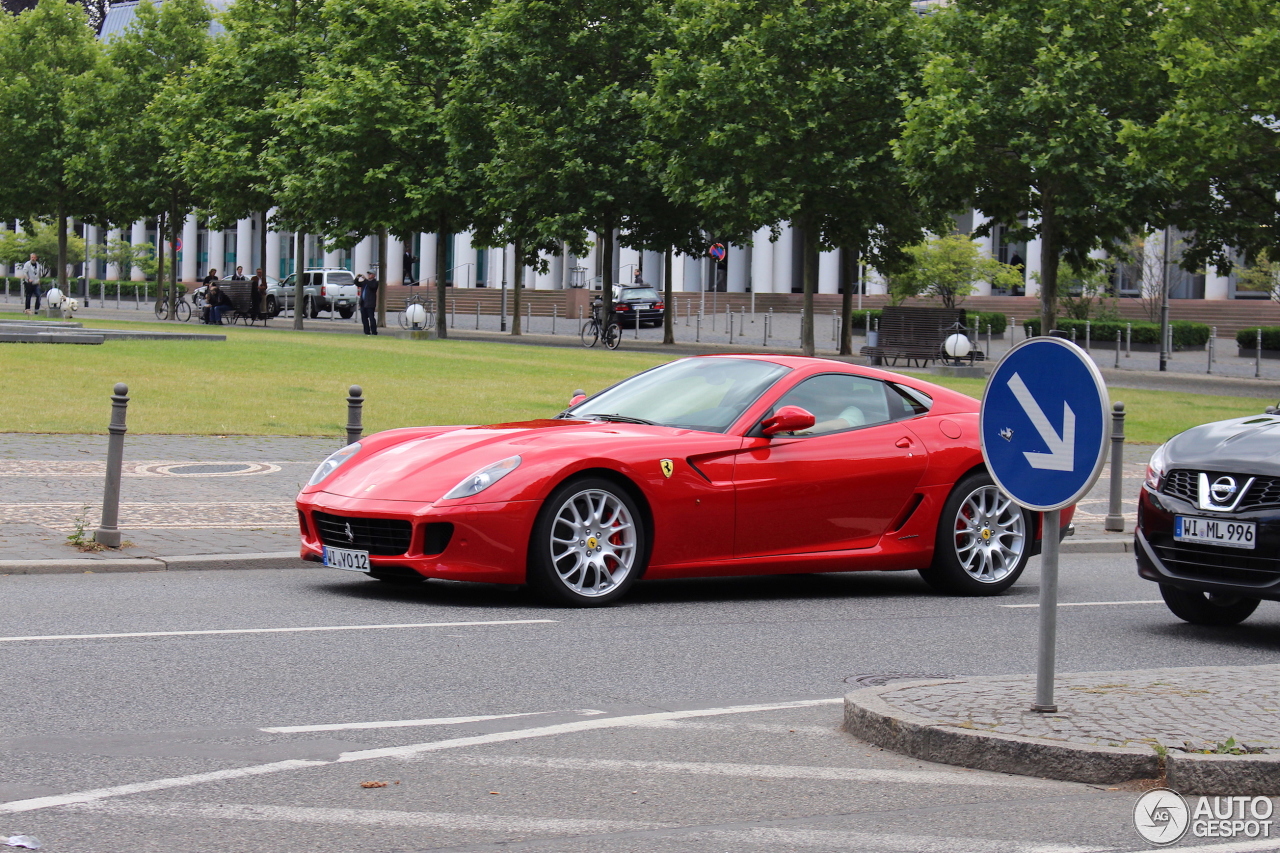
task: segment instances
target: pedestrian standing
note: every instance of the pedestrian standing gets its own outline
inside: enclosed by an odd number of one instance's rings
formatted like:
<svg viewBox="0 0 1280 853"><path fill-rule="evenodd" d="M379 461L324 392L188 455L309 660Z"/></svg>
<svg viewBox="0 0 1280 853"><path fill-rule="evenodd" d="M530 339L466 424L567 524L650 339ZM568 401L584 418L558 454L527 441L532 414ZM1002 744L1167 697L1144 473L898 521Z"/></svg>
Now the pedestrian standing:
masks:
<svg viewBox="0 0 1280 853"><path fill-rule="evenodd" d="M370 271L365 279L363 287L360 291L360 306L364 335L377 335L377 318L376 314L377 302L377 294L379 283L374 273Z"/></svg>
<svg viewBox="0 0 1280 853"><path fill-rule="evenodd" d="M34 298L34 311L38 313L40 309L41 298L40 289L40 280L43 271L36 253L31 253L28 261L19 267L19 275L23 282L24 288L24 313L28 314L32 313L32 301Z"/></svg>
<svg viewBox="0 0 1280 853"><path fill-rule="evenodd" d="M244 274L242 266L237 266L236 269L235 274L231 276L229 280L234 281L248 281Z"/></svg>

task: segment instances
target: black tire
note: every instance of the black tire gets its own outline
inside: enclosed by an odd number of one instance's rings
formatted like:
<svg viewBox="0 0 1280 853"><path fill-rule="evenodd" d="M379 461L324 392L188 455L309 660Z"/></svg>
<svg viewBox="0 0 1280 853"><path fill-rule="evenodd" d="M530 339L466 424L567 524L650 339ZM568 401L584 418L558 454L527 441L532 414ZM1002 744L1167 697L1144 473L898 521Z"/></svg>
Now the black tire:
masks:
<svg viewBox="0 0 1280 853"><path fill-rule="evenodd" d="M603 336L603 341L606 347L611 350L616 350L620 345L622 338L622 331L620 326L616 323L612 323L606 329Z"/></svg>
<svg viewBox="0 0 1280 853"><path fill-rule="evenodd" d="M168 319L168 307L166 301L158 301L154 307L154 312L157 319L162 321Z"/></svg>
<svg viewBox="0 0 1280 853"><path fill-rule="evenodd" d="M583 326L580 335L582 343L585 347L594 347L598 341L600 332L598 324L593 321L588 320Z"/></svg>
<svg viewBox="0 0 1280 853"><path fill-rule="evenodd" d="M185 301L180 301L176 304L175 315L180 322L188 322L191 318L191 306Z"/></svg>
<svg viewBox="0 0 1280 853"><path fill-rule="evenodd" d="M309 296L304 298L304 315L312 319L317 319L320 313L320 309L316 300Z"/></svg>
<svg viewBox="0 0 1280 853"><path fill-rule="evenodd" d="M609 480L591 477L581 477L563 483L546 500L535 523L529 547L527 581L537 594L550 603L564 606L593 607L612 604L625 594L644 570L648 551L644 520L635 503L625 490Z"/></svg>
<svg viewBox="0 0 1280 853"><path fill-rule="evenodd" d="M1034 529L1033 516L1001 492L986 471L972 474L959 481L948 497L938 522L933 561L929 567L919 570L925 581L940 592L965 596L999 595L1014 584L1024 569L1029 557Z"/></svg>
<svg viewBox="0 0 1280 853"><path fill-rule="evenodd" d="M348 308L341 308L337 310L339 314L342 319L350 319L354 313L354 309Z"/></svg>
<svg viewBox="0 0 1280 853"><path fill-rule="evenodd" d="M1260 599L1236 595L1185 590L1170 585L1160 584L1160 591L1170 611L1179 618L1191 624L1215 626L1229 626L1241 623L1253 613L1260 603Z"/></svg>
<svg viewBox="0 0 1280 853"><path fill-rule="evenodd" d="M280 311L274 296L268 296L266 302L266 316L273 318L279 315Z"/></svg>

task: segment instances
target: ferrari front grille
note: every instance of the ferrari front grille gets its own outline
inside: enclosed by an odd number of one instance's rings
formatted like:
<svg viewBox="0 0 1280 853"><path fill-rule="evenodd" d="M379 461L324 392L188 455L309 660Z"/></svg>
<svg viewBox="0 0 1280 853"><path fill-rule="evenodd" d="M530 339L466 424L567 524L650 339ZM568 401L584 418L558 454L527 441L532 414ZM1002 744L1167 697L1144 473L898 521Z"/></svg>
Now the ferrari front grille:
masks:
<svg viewBox="0 0 1280 853"><path fill-rule="evenodd" d="M406 520L342 516L316 511L314 516L320 540L327 546L368 551L371 555L396 556L405 554L409 549L412 532L412 523Z"/></svg>

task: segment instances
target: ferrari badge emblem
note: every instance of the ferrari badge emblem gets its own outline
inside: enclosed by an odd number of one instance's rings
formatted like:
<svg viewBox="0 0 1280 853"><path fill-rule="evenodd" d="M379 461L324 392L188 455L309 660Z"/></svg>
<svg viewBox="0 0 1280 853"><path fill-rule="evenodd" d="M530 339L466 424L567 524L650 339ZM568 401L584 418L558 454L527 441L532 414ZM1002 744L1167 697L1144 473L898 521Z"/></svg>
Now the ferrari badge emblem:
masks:
<svg viewBox="0 0 1280 853"><path fill-rule="evenodd" d="M664 477L669 478L671 477L674 471L674 462L670 459L661 459L659 464Z"/></svg>
<svg viewBox="0 0 1280 853"><path fill-rule="evenodd" d="M349 543L354 543L355 539L353 531L351 525L347 523L344 530L346 538Z"/></svg>

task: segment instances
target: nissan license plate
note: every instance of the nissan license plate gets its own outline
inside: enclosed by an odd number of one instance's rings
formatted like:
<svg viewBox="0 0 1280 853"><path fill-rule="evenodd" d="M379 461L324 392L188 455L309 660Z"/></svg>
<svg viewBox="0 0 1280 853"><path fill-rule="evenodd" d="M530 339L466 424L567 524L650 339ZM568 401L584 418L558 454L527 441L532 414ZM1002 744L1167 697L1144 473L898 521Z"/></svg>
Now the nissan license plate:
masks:
<svg viewBox="0 0 1280 853"><path fill-rule="evenodd" d="M341 549L324 546L322 551L323 565L334 568L367 573L371 571L368 551Z"/></svg>
<svg viewBox="0 0 1280 853"><path fill-rule="evenodd" d="M1255 549L1256 533L1256 524L1252 522L1231 521L1199 517L1175 516L1175 541L1202 543L1242 549Z"/></svg>

